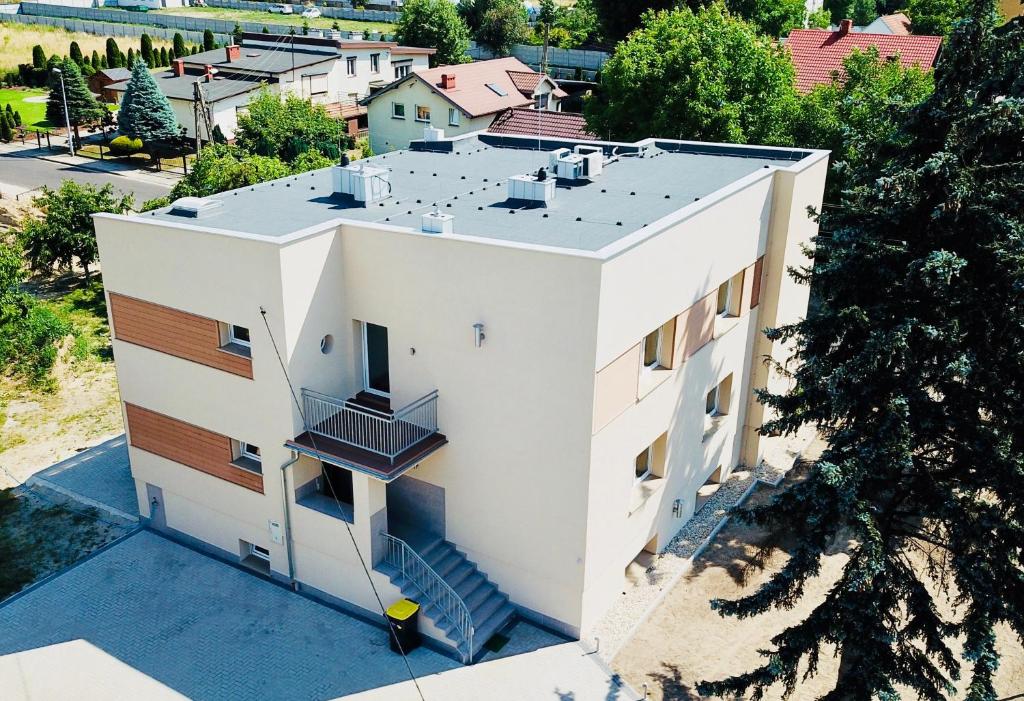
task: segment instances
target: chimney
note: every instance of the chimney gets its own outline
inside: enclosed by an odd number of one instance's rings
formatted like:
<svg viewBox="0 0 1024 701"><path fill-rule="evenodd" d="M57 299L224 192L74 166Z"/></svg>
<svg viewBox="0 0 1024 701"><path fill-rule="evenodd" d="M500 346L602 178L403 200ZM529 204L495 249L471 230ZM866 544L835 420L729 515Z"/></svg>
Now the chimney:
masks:
<svg viewBox="0 0 1024 701"><path fill-rule="evenodd" d="M226 61L230 63L236 60L240 57L240 48L237 44L233 44L225 46Z"/></svg>
<svg viewBox="0 0 1024 701"><path fill-rule="evenodd" d="M852 19L844 19L840 21L838 32L839 36L844 36L848 34L851 30L853 26L853 22Z"/></svg>
<svg viewBox="0 0 1024 701"><path fill-rule="evenodd" d="M212 65L206 64L204 68L204 78L205 82L211 82L213 78L213 74L214 70Z"/></svg>
<svg viewBox="0 0 1024 701"><path fill-rule="evenodd" d="M178 58L173 61L172 65L173 75L181 77L184 73L184 59Z"/></svg>
<svg viewBox="0 0 1024 701"><path fill-rule="evenodd" d="M452 73L442 74L441 83L441 88L447 90L456 88L456 74Z"/></svg>

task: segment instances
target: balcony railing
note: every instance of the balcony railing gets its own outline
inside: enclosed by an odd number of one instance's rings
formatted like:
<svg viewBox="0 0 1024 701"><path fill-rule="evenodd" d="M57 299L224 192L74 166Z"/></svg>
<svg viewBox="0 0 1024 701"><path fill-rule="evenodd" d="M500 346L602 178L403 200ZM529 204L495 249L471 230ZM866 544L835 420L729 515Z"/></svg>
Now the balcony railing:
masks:
<svg viewBox="0 0 1024 701"><path fill-rule="evenodd" d="M303 388L302 393L306 427L308 431L381 456L393 464L396 457L437 432L437 400L438 394L436 390L392 413L383 412Z"/></svg>

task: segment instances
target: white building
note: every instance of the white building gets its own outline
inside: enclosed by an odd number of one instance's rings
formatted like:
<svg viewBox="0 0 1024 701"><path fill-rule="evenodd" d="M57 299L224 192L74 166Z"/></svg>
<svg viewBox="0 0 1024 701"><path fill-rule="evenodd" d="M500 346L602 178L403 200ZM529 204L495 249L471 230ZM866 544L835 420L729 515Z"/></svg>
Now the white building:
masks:
<svg viewBox="0 0 1024 701"><path fill-rule="evenodd" d="M408 148L410 143L423 137L425 127L433 127L449 137L487 129L497 115L509 109L526 107L544 110L559 111L566 94L553 79L532 69L513 57L415 70L361 101L367 106L371 148L376 154Z"/></svg>
<svg viewBox="0 0 1024 701"><path fill-rule="evenodd" d="M142 515L150 526L346 607L380 617L361 559L385 605L407 595L422 603L421 627L434 644L466 660L517 614L573 636L586 636L621 592L632 561L664 548L698 507L700 489L759 458L764 408L753 399L753 388L783 389L786 381L769 374L763 358L789 355L760 331L801 317L809 296L785 271L808 262L801 251L817 230L806 209L821 206L828 152L650 139L639 143L573 142L480 133L449 140L414 142L412 148L137 215L95 216L132 467Z"/></svg>
<svg viewBox="0 0 1024 701"><path fill-rule="evenodd" d="M176 59L169 70L153 75L157 83L168 98L180 124L184 126L189 137L194 138L196 131L195 105L197 83L208 110L211 128L219 125L226 138L233 139L240 112L263 85L282 95L295 95L325 106L333 115L347 120L350 134L354 135L366 129L366 109L357 103L373 89L382 86L413 69L426 68L433 49L400 46L387 41L343 40L320 36L300 36L248 33L243 35L241 43ZM106 87L122 94L128 85L125 81ZM198 128L203 139L210 139L201 117Z"/></svg>

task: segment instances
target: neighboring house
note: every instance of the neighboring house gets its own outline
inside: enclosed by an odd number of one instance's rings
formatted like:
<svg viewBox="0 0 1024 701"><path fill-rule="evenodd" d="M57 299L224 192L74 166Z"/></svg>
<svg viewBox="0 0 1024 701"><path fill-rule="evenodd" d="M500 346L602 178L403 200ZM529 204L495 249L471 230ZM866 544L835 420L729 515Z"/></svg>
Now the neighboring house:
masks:
<svg viewBox="0 0 1024 701"><path fill-rule="evenodd" d="M855 50L864 51L873 46L877 48L882 58L898 57L904 67L918 66L926 70L934 67L942 42L942 37L915 35L871 34L852 31L852 20L842 20L839 30L834 31L815 29L794 29L784 42L790 53L796 72L796 85L799 92L807 93L817 85L830 83L834 74L842 75L844 60Z"/></svg>
<svg viewBox="0 0 1024 701"><path fill-rule="evenodd" d="M112 84L128 80L131 76L131 71L127 68L116 68L109 68L101 69L89 77L87 81L90 91L100 96L101 101L107 103L115 103L119 101L119 91L108 88Z"/></svg>
<svg viewBox="0 0 1024 701"><path fill-rule="evenodd" d="M384 41L352 41L320 36L300 36L247 33L242 35L242 43L175 59L171 69L154 75L158 85L169 99L180 123L193 139L196 133L195 102L197 82L209 111L211 126L218 125L228 139L233 138L239 111L244 110L253 94L264 85L281 95L295 95L325 106L332 115L346 120L353 136L365 128L366 110L357 102L374 88L383 87L401 73L426 66L434 49L407 47ZM111 85L106 89L122 93L126 89L127 81ZM209 139L201 119L199 128L202 138Z"/></svg>
<svg viewBox="0 0 1024 701"><path fill-rule="evenodd" d="M509 108L534 106L539 109L559 111L561 100L568 95L549 77L533 70L515 58L509 57L415 71L363 100L362 104L367 105L371 146L376 154L407 148L410 142L423 138L425 127L432 127L452 136L486 129L497 114Z"/></svg>
<svg viewBox="0 0 1024 701"><path fill-rule="evenodd" d="M587 131L585 117L581 114L524 108L509 108L496 116L487 131L494 134L533 135L570 140L597 140L597 136Z"/></svg>
<svg viewBox="0 0 1024 701"><path fill-rule="evenodd" d="M809 263L803 252L818 230L808 211L821 207L828 152L650 139L636 143L584 142L476 133L236 190L142 214L95 216L114 355L140 511L151 527L379 621L378 594L385 607L406 595L421 603L420 628L430 638L466 660L517 614L575 636L587 636L621 594L633 562L665 549L714 487L738 466L757 466L764 450L758 430L769 417L753 395L756 388L785 391L788 381L771 370L792 351L761 332L796 321L806 313L809 291L786 272Z"/></svg>
<svg viewBox="0 0 1024 701"><path fill-rule="evenodd" d="M859 32L873 34L887 34L903 36L910 35L911 21L909 17L902 13L895 13L893 14L880 16L869 24L863 27L857 27L853 30Z"/></svg>

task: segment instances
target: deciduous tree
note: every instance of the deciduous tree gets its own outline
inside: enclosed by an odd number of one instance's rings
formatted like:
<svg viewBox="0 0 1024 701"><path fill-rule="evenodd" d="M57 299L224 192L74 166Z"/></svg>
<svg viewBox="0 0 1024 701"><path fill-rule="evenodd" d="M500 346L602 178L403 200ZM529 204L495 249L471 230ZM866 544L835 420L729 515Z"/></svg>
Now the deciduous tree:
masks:
<svg viewBox="0 0 1024 701"><path fill-rule="evenodd" d="M190 196L202 197L287 176L293 171L287 164L275 157L252 155L235 146L215 144L204 148L199 158L194 161L188 175L176 183L169 196L168 201L172 201L181 197ZM152 203L158 206L163 206L163 201ZM146 203L146 208L150 208L150 203Z"/></svg>
<svg viewBox="0 0 1024 701"><path fill-rule="evenodd" d="M644 13L649 10L657 11L673 9L680 4L677 0L637 0L633 1L613 0L592 0L596 11L604 37L613 44L623 39L631 32L639 27Z"/></svg>
<svg viewBox="0 0 1024 701"><path fill-rule="evenodd" d="M603 68L601 90L584 106L590 130L604 137L631 140L653 136L739 143L788 144L790 140L790 122L797 103L793 67L787 54L748 23L730 15L722 4L716 3L695 13L686 8L670 12L647 13L643 27L619 45Z"/></svg>
<svg viewBox="0 0 1024 701"><path fill-rule="evenodd" d="M724 615L746 617L807 603L804 619L773 636L760 667L722 681L698 685L699 693L760 698L772 684L797 689L805 669L813 673L820 655L834 648L841 659L835 690L824 698L841 701L900 698L899 686L928 701L954 698L952 683L962 673L967 701L994 701L993 678L1000 659L996 627L1005 626L1015 638L1024 637L1024 419L1019 409L1024 385L1021 236L1024 231L1024 165L1019 152L1024 139L1024 25L1019 20L998 31L991 29L992 3L974 0L968 19L954 31L937 68L934 93L908 115L900 128L872 145L879 155L855 171L841 207L822 214L813 271L793 271L798 281L814 284L821 300L802 322L768 332L771 338L795 344L794 388L785 395L759 394L777 417L761 429L789 433L808 423L815 425L828 446L806 477L766 505L740 514L793 542L785 564L748 597L712 603ZM805 585L819 575L823 554L840 542L850 555L824 600L805 603ZM957 602L954 615L942 603L946 596Z"/></svg>
<svg viewBox="0 0 1024 701"><path fill-rule="evenodd" d="M525 40L528 32L527 14L520 0L488 0L489 6L480 18L480 23L473 36L477 43L489 49L497 56L509 56L514 45Z"/></svg>
<svg viewBox="0 0 1024 701"><path fill-rule="evenodd" d="M287 163L292 163L301 153L313 149L333 159L339 158L342 149L350 148L352 143L343 121L330 117L322 106L316 105L298 97L290 96L283 101L276 95L263 88L249 103L247 113L239 117L238 126L235 131L236 145L253 154L276 157Z"/></svg>
<svg viewBox="0 0 1024 701"><path fill-rule="evenodd" d="M470 60L466 54L469 44L469 30L450 0L409 0L403 7L403 11L396 27L396 41L402 44L436 48L436 53L429 58L432 66L464 63Z"/></svg>
<svg viewBox="0 0 1024 701"><path fill-rule="evenodd" d="M804 0L727 0L727 5L730 11L755 25L762 32L773 38L777 38L786 35L791 29L803 27L806 10Z"/></svg>

